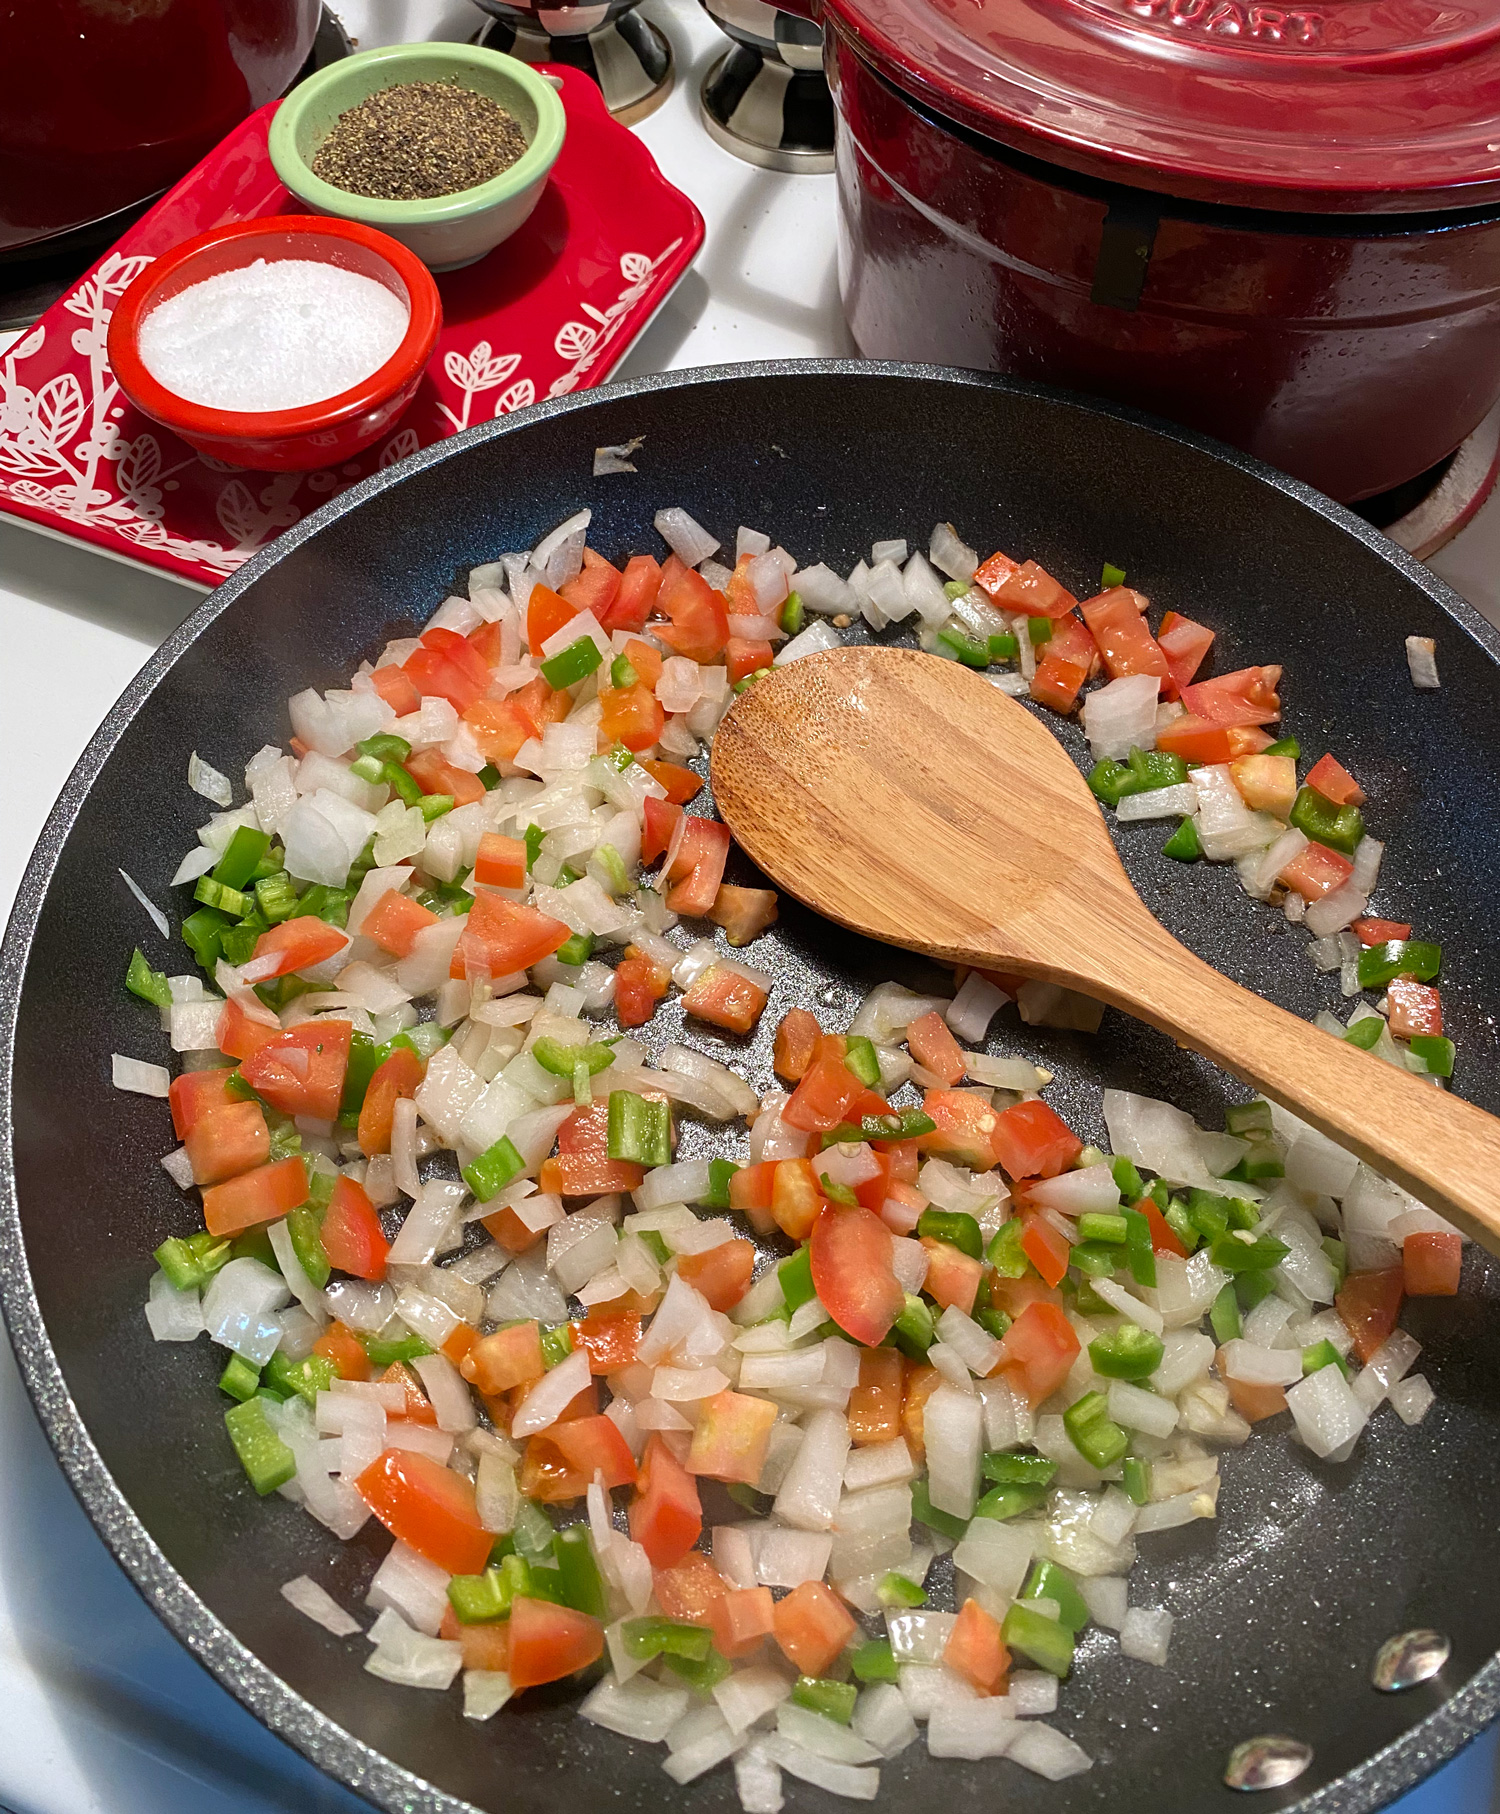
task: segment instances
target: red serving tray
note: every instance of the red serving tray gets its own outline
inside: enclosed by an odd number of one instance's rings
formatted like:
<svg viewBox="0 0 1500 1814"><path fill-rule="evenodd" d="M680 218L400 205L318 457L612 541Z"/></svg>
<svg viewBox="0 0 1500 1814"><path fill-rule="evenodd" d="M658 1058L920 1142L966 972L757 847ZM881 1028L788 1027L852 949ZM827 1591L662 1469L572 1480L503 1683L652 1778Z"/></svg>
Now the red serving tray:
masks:
<svg viewBox="0 0 1500 1814"><path fill-rule="evenodd" d="M214 586L286 527L364 476L458 431L539 401L603 383L686 271L704 238L704 220L691 200L665 180L644 144L608 114L596 85L580 72L554 66L567 116L567 138L540 204L524 227L473 267L437 276L445 322L417 397L388 436L353 461L320 471L272 474L244 471L199 454L128 404L106 361L106 335L113 303L156 255L215 225L296 210L272 168L266 144L275 102L247 118L133 227L0 360L0 511L197 584Z"/></svg>

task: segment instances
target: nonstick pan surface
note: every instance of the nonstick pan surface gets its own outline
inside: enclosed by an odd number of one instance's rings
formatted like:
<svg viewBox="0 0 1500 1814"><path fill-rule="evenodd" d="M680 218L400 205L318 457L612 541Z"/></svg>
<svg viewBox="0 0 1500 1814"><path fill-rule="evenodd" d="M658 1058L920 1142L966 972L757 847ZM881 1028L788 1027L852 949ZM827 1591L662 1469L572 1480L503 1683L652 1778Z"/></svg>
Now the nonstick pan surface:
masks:
<svg viewBox="0 0 1500 1814"><path fill-rule="evenodd" d="M184 1643L276 1732L384 1809L523 1813L609 1806L626 1814L738 1806L726 1770L681 1790L661 1771L661 1754L576 1721L572 1690L535 1694L483 1726L462 1720L458 1696L395 1689L363 1672L363 1640L332 1640L285 1605L277 1586L307 1571L356 1608L385 1538L374 1524L343 1546L286 1501L253 1498L226 1443L209 1345L154 1345L142 1314L154 1245L197 1220L157 1162L172 1141L164 1104L112 1090L109 1053L161 1058L150 1014L119 986L131 946L168 958L116 874L124 866L159 900L205 809L182 781L192 749L233 775L263 742L285 740L287 695L332 684L431 612L469 565L533 543L576 507L594 507L590 542L611 557L654 546L653 513L675 503L731 541L739 522L764 527L800 557L846 570L876 537L905 534L916 546L944 518L976 545L1032 556L1084 596L1107 559L1154 599L1215 627L1214 670L1284 662L1285 727L1311 757L1330 747L1362 778L1388 851L1376 908L1444 944L1444 998L1466 1096L1500 1110L1500 950L1492 911L1500 862L1500 640L1475 612L1375 532L1307 489L1211 442L1085 400L943 368L797 363L668 375L558 401L464 434L365 481L286 533L211 596L139 674L82 757L31 860L0 961L0 1293L17 1355L49 1436L90 1517L139 1588ZM996 1806L1054 1814L1195 1814L1231 1804L1221 1773L1232 1745L1260 1733L1308 1740L1316 1760L1295 1788L1258 1797L1262 1806L1355 1814L1385 1805L1469 1740L1499 1708L1500 1301L1492 1262L1470 1249L1462 1297L1407 1306L1439 1402L1417 1430L1379 1413L1350 1466L1317 1464L1273 1426L1226 1459L1219 1520L1145 1538L1131 1598L1177 1615L1168 1669L1128 1661L1101 1635L1086 1639L1056 1720L1097 1758L1091 1773L1054 1786L1005 1765L934 1761L916 1744L883 1770L881 1805L895 1814L986 1814ZM1125 865L1169 930L1237 980L1305 1016L1338 1000L1278 916L1250 902L1224 866L1181 867L1160 855L1161 826L1120 827ZM1009 1008L994 1023L992 1049L1030 1054L1058 1074L1049 1097L1086 1138L1102 1139L1101 1083L1170 1098L1215 1127L1235 1086L1160 1035L1111 1011L1097 1037L1022 1028ZM919 981L919 962L865 943L784 901L781 923L748 954L776 974L772 1005L739 1060L755 1085L770 1084L770 1032L786 1007L805 1002L838 1028L863 990L886 975ZM1367 1673L1382 1640L1417 1625L1447 1633L1453 1656L1439 1680L1401 1696L1377 1695ZM1442 689L1416 693L1403 658L1407 634L1436 638ZM641 435L637 474L592 478L593 449ZM831 1805L788 1778L793 1811ZM708 1151L708 1130L688 1124L683 1153ZM648 1033L664 1044L681 1022L669 1008Z"/></svg>

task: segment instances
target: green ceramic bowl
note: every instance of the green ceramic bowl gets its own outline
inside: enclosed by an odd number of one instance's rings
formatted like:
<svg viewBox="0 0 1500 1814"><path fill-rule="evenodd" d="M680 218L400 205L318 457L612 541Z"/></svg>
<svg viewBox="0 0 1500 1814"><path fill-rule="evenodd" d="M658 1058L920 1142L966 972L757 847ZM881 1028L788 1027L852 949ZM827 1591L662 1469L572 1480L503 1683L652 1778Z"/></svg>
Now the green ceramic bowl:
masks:
<svg viewBox="0 0 1500 1814"><path fill-rule="evenodd" d="M272 122L268 147L276 173L305 210L358 221L395 237L434 270L450 270L474 262L516 231L532 212L565 140L566 118L558 93L546 77L518 59L482 48L450 43L424 43L371 49L329 66L296 87L280 106ZM339 116L375 92L409 81L450 81L490 97L508 109L522 128L530 147L516 163L487 183L441 197L406 202L361 197L326 183L312 172L312 159Z"/></svg>

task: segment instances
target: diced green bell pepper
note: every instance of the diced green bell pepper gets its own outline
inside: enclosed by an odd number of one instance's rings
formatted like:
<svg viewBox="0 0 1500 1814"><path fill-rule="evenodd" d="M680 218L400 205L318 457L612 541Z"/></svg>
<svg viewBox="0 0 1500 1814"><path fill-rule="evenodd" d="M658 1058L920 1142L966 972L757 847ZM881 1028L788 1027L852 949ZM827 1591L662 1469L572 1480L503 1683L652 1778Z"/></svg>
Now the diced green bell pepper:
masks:
<svg viewBox="0 0 1500 1814"><path fill-rule="evenodd" d="M1058 1463L1041 1455L996 1451L983 1455L982 1468L984 1476L994 1482L1004 1485L1050 1486L1058 1470Z"/></svg>
<svg viewBox="0 0 1500 1814"><path fill-rule="evenodd" d="M1449 1037L1438 1035L1415 1035L1408 1041L1412 1051L1422 1058L1426 1064L1429 1074L1445 1078L1452 1078L1455 1053L1455 1044Z"/></svg>
<svg viewBox="0 0 1500 1814"><path fill-rule="evenodd" d="M512 1581L498 1567L489 1567L479 1575L458 1575L450 1578L447 1589L448 1600L460 1623L469 1625L494 1622L507 1617L511 1610L514 1590Z"/></svg>
<svg viewBox="0 0 1500 1814"><path fill-rule="evenodd" d="M1422 982L1429 982L1438 976L1441 968L1441 946L1431 942L1410 940L1393 940L1363 950L1358 960L1358 981L1362 989L1383 988L1401 974Z"/></svg>
<svg viewBox="0 0 1500 1814"><path fill-rule="evenodd" d="M967 1528L967 1521L935 1508L931 1502L927 1481L923 1478L917 1480L912 1486L912 1514L914 1519L956 1542L961 1540Z"/></svg>
<svg viewBox="0 0 1500 1814"><path fill-rule="evenodd" d="M1109 1245L1124 1247L1128 1238L1128 1226L1123 1214L1090 1212L1080 1216L1077 1226L1078 1232L1084 1242L1101 1242Z"/></svg>
<svg viewBox="0 0 1500 1814"><path fill-rule="evenodd" d="M1300 745L1296 737L1285 737L1273 743L1261 753L1267 756L1288 757L1295 761L1300 758L1301 752Z"/></svg>
<svg viewBox="0 0 1500 1814"><path fill-rule="evenodd" d="M1101 590L1110 590L1124 585L1126 578L1125 570L1107 562L1103 565L1101 577Z"/></svg>
<svg viewBox="0 0 1500 1814"><path fill-rule="evenodd" d="M1346 1360L1328 1339L1325 1338L1302 1349L1302 1364L1304 1378L1329 1365L1336 1365L1343 1373L1346 1379L1351 1378L1351 1370Z"/></svg>
<svg viewBox="0 0 1500 1814"><path fill-rule="evenodd" d="M991 1488L981 1496L976 1506L976 1516L1002 1521L1014 1517L1028 1514L1044 1503L1047 1497L1047 1489L1039 1486L1020 1484L1001 1484Z"/></svg>
<svg viewBox="0 0 1500 1814"><path fill-rule="evenodd" d="M778 1275L787 1309L794 1311L816 1295L811 1273L810 1245L803 1243L796 1252L779 1263Z"/></svg>
<svg viewBox="0 0 1500 1814"><path fill-rule="evenodd" d="M590 1076L597 1074L615 1062L612 1046L602 1042L591 1042L580 1044L565 1044L550 1035L536 1040L530 1049L531 1055L544 1070L559 1077L572 1077L579 1065L583 1065Z"/></svg>
<svg viewBox="0 0 1500 1814"><path fill-rule="evenodd" d="M1095 1338L1089 1345L1090 1358L1095 1371L1106 1378L1136 1381L1146 1378L1158 1368L1164 1355L1164 1345L1160 1337L1133 1323L1126 1323Z"/></svg>
<svg viewBox="0 0 1500 1814"><path fill-rule="evenodd" d="M1106 1398L1101 1392L1089 1392L1063 1412L1064 1428L1081 1455L1096 1469L1103 1470L1122 1458L1130 1444L1128 1434L1108 1417Z"/></svg>
<svg viewBox="0 0 1500 1814"><path fill-rule="evenodd" d="M257 1495L266 1496L291 1480L297 1471L294 1453L274 1431L267 1417L263 1401L256 1396L229 1408L225 1415L225 1425L238 1458Z"/></svg>
<svg viewBox="0 0 1500 1814"><path fill-rule="evenodd" d="M803 1675L798 1677L791 1691L792 1702L824 1717L847 1726L852 1718L858 1691L854 1683L835 1681Z"/></svg>
<svg viewBox="0 0 1500 1814"><path fill-rule="evenodd" d="M338 1373L334 1362L319 1354L310 1354L298 1361L291 1362L278 1349L262 1371L263 1382L285 1397L295 1393L311 1407L315 1407L318 1393L329 1391Z"/></svg>
<svg viewBox="0 0 1500 1814"><path fill-rule="evenodd" d="M1057 1564L1049 1560L1040 1560L1035 1563L1019 1598L1028 1600L1051 1599L1059 1605L1058 1622L1076 1635L1089 1623L1090 1615L1087 1605L1071 1576Z"/></svg>
<svg viewBox="0 0 1500 1814"><path fill-rule="evenodd" d="M847 1039L844 1061L847 1068L868 1088L875 1088L880 1082L880 1066L873 1042L866 1036L851 1036Z"/></svg>
<svg viewBox="0 0 1500 1814"><path fill-rule="evenodd" d="M1214 1265L1232 1273L1264 1270L1277 1266L1290 1252L1289 1246L1272 1236L1265 1236L1247 1241L1230 1234L1214 1241L1210 1250L1210 1257Z"/></svg>
<svg viewBox="0 0 1500 1814"><path fill-rule="evenodd" d="M716 1158L711 1160L708 1190L700 1200L703 1207L721 1210L730 1209L730 1180L741 1168L737 1163L728 1160Z"/></svg>
<svg viewBox="0 0 1500 1814"><path fill-rule="evenodd" d="M1006 1614L1002 1627L1002 1638L1007 1647L1060 1679L1066 1677L1073 1664L1074 1634L1058 1621L1046 1617L1013 1603Z"/></svg>
<svg viewBox="0 0 1500 1814"><path fill-rule="evenodd" d="M1195 820L1191 817L1183 817L1178 826L1161 848L1163 854L1177 861L1190 862L1199 859L1202 854L1201 843L1196 828Z"/></svg>
<svg viewBox="0 0 1500 1814"><path fill-rule="evenodd" d="M712 1648L712 1634L709 1628L671 1620L661 1616L644 1616L626 1620L621 1629L623 1648L633 1660L646 1661L662 1655L683 1657L700 1662L706 1660Z"/></svg>
<svg viewBox="0 0 1500 1814"><path fill-rule="evenodd" d="M602 1620L607 1617L607 1603L603 1582L593 1551L589 1526L583 1521L558 1530L555 1543L557 1563L566 1604L578 1611Z"/></svg>
<svg viewBox="0 0 1500 1814"><path fill-rule="evenodd" d="M573 1352L573 1347L570 1324L564 1323L542 1330L540 1337L540 1342L544 1364L549 1370L563 1361Z"/></svg>
<svg viewBox="0 0 1500 1814"><path fill-rule="evenodd" d="M1022 1278L1033 1268L1020 1243L1024 1230L1020 1217L1013 1217L1002 1224L991 1239L985 1253L985 1258L999 1276L1014 1279Z"/></svg>
<svg viewBox="0 0 1500 1814"><path fill-rule="evenodd" d="M205 1230L186 1237L170 1237L156 1249L153 1257L175 1290L184 1290L205 1285L232 1257L232 1245L230 1241L213 1236Z"/></svg>
<svg viewBox="0 0 1500 1814"><path fill-rule="evenodd" d="M607 1115L607 1155L610 1159L636 1163L652 1167L671 1163L671 1126L669 1104L664 1100L648 1099L629 1091L610 1091Z"/></svg>
<svg viewBox="0 0 1500 1814"><path fill-rule="evenodd" d="M881 1605L892 1609L901 1608L911 1609L924 1606L927 1596L923 1586L896 1571L890 1571L884 1575L877 1589L877 1598Z"/></svg>
<svg viewBox="0 0 1500 1814"><path fill-rule="evenodd" d="M462 1176L478 1201L486 1202L525 1172L525 1159L507 1136L503 1136L469 1165L462 1168Z"/></svg>
<svg viewBox="0 0 1500 1814"><path fill-rule="evenodd" d="M390 1366L399 1363L407 1364L416 1359L432 1353L432 1347L420 1336L412 1331L398 1337L388 1338L376 1333L360 1333L359 1339L373 1368L381 1372Z"/></svg>
<svg viewBox="0 0 1500 1814"><path fill-rule="evenodd" d="M232 1354L218 1382L220 1389L240 1402L245 1402L254 1397L261 1384L260 1370L236 1353Z"/></svg>
<svg viewBox="0 0 1500 1814"><path fill-rule="evenodd" d="M979 1260L983 1251L983 1237L977 1220L967 1212L941 1210L930 1206L922 1211L916 1226L917 1238L933 1238L955 1247L972 1259Z"/></svg>
<svg viewBox="0 0 1500 1814"><path fill-rule="evenodd" d="M270 847L270 834L250 826L242 825L237 827L212 871L213 879L232 889L243 890L251 884L260 861Z"/></svg>
<svg viewBox="0 0 1500 1814"><path fill-rule="evenodd" d="M552 657L541 662L540 674L554 690L561 690L579 683L600 666L603 657L592 637L582 636Z"/></svg>
<svg viewBox="0 0 1500 1814"><path fill-rule="evenodd" d="M897 1345L910 1359L924 1361L935 1338L935 1322L931 1309L921 1297L907 1292L903 1310L892 1325L891 1334Z"/></svg>
<svg viewBox="0 0 1500 1814"><path fill-rule="evenodd" d="M898 1683L899 1670L888 1638L876 1638L862 1643L851 1653L850 1662L852 1672L858 1681L866 1683Z"/></svg>
<svg viewBox="0 0 1500 1814"><path fill-rule="evenodd" d="M1210 1319L1217 1343L1222 1345L1241 1336L1242 1326L1238 1303L1233 1283L1229 1282L1222 1287L1210 1311Z"/></svg>
<svg viewBox="0 0 1500 1814"><path fill-rule="evenodd" d="M1144 1184L1136 1165L1127 1157L1120 1155L1110 1159L1111 1175L1125 1205L1134 1205L1144 1194Z"/></svg>
<svg viewBox="0 0 1500 1814"><path fill-rule="evenodd" d="M1140 1458L1126 1455L1122 1463L1122 1486L1128 1497L1138 1506L1148 1503L1150 1495L1150 1485L1147 1464Z"/></svg>
<svg viewBox="0 0 1500 1814"><path fill-rule="evenodd" d="M126 988L142 999L159 1007L170 1007L172 998L169 983L165 973L153 970L138 947L133 953L125 979Z"/></svg>
<svg viewBox="0 0 1500 1814"><path fill-rule="evenodd" d="M1289 819L1290 825L1312 840L1349 855L1353 854L1364 834L1363 819L1359 808L1352 806L1338 806L1309 786L1303 785L1298 791Z"/></svg>
<svg viewBox="0 0 1500 1814"><path fill-rule="evenodd" d="M1150 1224L1143 1213L1133 1208L1122 1211L1127 1224L1127 1241L1126 1245L1127 1265L1134 1282L1155 1289L1157 1276Z"/></svg>

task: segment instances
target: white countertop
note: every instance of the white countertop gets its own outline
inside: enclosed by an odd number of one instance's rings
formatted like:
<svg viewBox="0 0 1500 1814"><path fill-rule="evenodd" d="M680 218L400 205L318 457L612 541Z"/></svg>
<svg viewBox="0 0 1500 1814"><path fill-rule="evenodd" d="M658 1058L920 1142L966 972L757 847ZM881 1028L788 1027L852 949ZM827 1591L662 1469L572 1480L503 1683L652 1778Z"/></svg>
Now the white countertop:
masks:
<svg viewBox="0 0 1500 1814"><path fill-rule="evenodd" d="M87 1523L35 1422L8 1349L0 1339L0 1809L12 1814L181 1814L355 1814L366 1805L331 1783L270 1735L201 1669L147 1610ZM836 291L834 177L786 177L752 169L715 146L697 122L698 83L726 42L692 0L646 0L645 9L674 39L678 86L664 107L638 129L668 176L699 203L709 235L697 262L617 375L742 360L851 354ZM0 922L8 915L28 853L66 776L108 708L150 653L198 602L199 594L162 577L34 533L0 517L0 637L10 782L0 793ZM469 34L477 16L466 0L345 0L340 14L362 44ZM1497 498L1433 565L1500 623L1500 502ZM1489 1800L1471 1764L1403 1804L1401 1813L1477 1814Z"/></svg>

